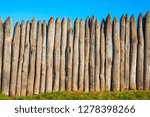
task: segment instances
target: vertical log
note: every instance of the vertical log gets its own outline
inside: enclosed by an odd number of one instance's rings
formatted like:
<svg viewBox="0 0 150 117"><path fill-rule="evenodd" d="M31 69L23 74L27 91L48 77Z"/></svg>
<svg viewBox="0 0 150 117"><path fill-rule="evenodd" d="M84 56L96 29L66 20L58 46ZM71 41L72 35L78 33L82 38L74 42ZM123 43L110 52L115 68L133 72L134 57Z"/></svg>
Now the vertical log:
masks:
<svg viewBox="0 0 150 117"><path fill-rule="evenodd" d="M40 93L44 93L45 91L45 87L46 73L46 22L44 19L43 26L43 30L42 34L43 32L42 37L42 61L41 66L42 64L41 69L41 82L40 89Z"/></svg>
<svg viewBox="0 0 150 117"><path fill-rule="evenodd" d="M150 50L149 52L150 48L150 12L148 12L145 17L145 55L144 70L145 71L144 74L145 74L144 79L144 88L145 90L149 90L150 86L150 77L149 79L150 75Z"/></svg>
<svg viewBox="0 0 150 117"><path fill-rule="evenodd" d="M95 44L96 48L95 46L96 50L96 51L95 55L96 53L95 57L96 56L95 71L95 91L99 91L100 89L100 24L98 20L96 18L96 39Z"/></svg>
<svg viewBox="0 0 150 117"><path fill-rule="evenodd" d="M111 61L111 48L112 34L112 19L110 15L108 15L106 21L106 46L105 44L106 50L106 91L110 91L111 87L111 66L112 68Z"/></svg>
<svg viewBox="0 0 150 117"><path fill-rule="evenodd" d="M15 96L16 90L15 92L16 88L16 83L18 71L18 63L19 57L20 43L20 24L17 22L14 29L14 35L12 45L12 54L11 69L11 73L10 88L10 96Z"/></svg>
<svg viewBox="0 0 150 117"><path fill-rule="evenodd" d="M120 87L121 91L123 91L125 86L124 82L125 82L124 78L125 76L124 72L125 74L125 19L124 14L121 18L120 23Z"/></svg>
<svg viewBox="0 0 150 117"><path fill-rule="evenodd" d="M47 47L47 51L46 49L47 53L47 65L46 68L47 66L46 79L46 92L51 92L52 90L53 76L53 57L54 43L55 28L55 25L54 18L52 17L49 22L48 25L48 32Z"/></svg>
<svg viewBox="0 0 150 117"><path fill-rule="evenodd" d="M36 67L35 71L36 69L35 74L36 72L35 79L34 90L34 94L39 94L40 89L40 85L41 73L41 62L42 56L41 58L42 52L42 25L40 21L38 21L37 28L38 26L37 31L37 40L36 44L37 42L36 53Z"/></svg>
<svg viewBox="0 0 150 117"><path fill-rule="evenodd" d="M28 21L26 25L26 29L25 40L24 50L23 65L22 72L22 76L21 80L22 78L21 83L21 96L25 96L26 95L27 85L28 77L28 73L29 59L29 48L30 44L29 46L29 40L30 26L30 22Z"/></svg>
<svg viewBox="0 0 150 117"><path fill-rule="evenodd" d="M56 21L56 30L55 37L54 52L54 92L59 91L59 86L60 72L60 47L61 33L61 22L59 18L57 18Z"/></svg>
<svg viewBox="0 0 150 117"><path fill-rule="evenodd" d="M84 88L83 84L84 80L84 43L85 39L84 41L85 35L84 21L82 18L80 21L79 36L79 90L82 91L83 91L83 86Z"/></svg>
<svg viewBox="0 0 150 117"><path fill-rule="evenodd" d="M90 36L90 31L89 26L90 22L90 18L89 16L86 20L85 27L85 64L84 79L84 88L85 92L89 92L89 48L90 44L89 46Z"/></svg>
<svg viewBox="0 0 150 117"><path fill-rule="evenodd" d="M125 35L126 33L125 38L125 71L124 75L125 83L125 89L128 90L129 88L129 78L130 64L130 17L129 19L128 15L126 15L125 20Z"/></svg>
<svg viewBox="0 0 150 117"><path fill-rule="evenodd" d="M21 26L21 32L20 37L21 35L20 39L21 37L20 42L20 50L19 59L18 70L18 74L16 84L16 96L20 96L21 94L21 83L22 69L23 63L24 49L25 39L26 25L24 22L25 21L22 21Z"/></svg>
<svg viewBox="0 0 150 117"><path fill-rule="evenodd" d="M95 18L93 15L91 25L91 31L90 46L90 52L89 61L89 65L90 79L90 91L94 91L94 87L95 83L94 82L94 77L95 79L94 75L95 67L94 69L95 65L94 61L95 57Z"/></svg>
<svg viewBox="0 0 150 117"><path fill-rule="evenodd" d="M3 31L3 23L1 17L0 18L0 91L2 88L2 70L3 56L3 39L4 41L3 34L4 34Z"/></svg>
<svg viewBox="0 0 150 117"><path fill-rule="evenodd" d="M4 28L4 33L5 31L4 36L4 51L3 66L3 72L2 87L2 93L6 95L9 95L9 89L10 79L10 75L11 59L11 50L12 34L12 21L10 17L5 21Z"/></svg>
<svg viewBox="0 0 150 117"><path fill-rule="evenodd" d="M131 30L131 49L130 58L131 62L130 65L131 65L130 68L131 66L130 73L130 89L132 90L136 90L136 65L137 51L137 35L136 20L135 21L134 17L132 14L131 21L131 28L130 26Z"/></svg>
<svg viewBox="0 0 150 117"><path fill-rule="evenodd" d="M144 43L143 28L143 17L141 13L138 19L138 47L137 62L137 89L142 90L143 88L143 80L144 72L143 74L144 70Z"/></svg>
<svg viewBox="0 0 150 117"><path fill-rule="evenodd" d="M63 91L65 90L65 80L66 76L65 69L65 63L66 65L65 60L66 62L65 57L66 46L67 32L67 22L65 18L62 20L62 25L61 23L62 28L61 26L62 31L61 36L61 55L60 62L61 60L60 67L60 90Z"/></svg>
<svg viewBox="0 0 150 117"><path fill-rule="evenodd" d="M66 84L66 89L69 91L71 91L72 87L72 62L73 58L72 60L73 50L73 41L72 28L72 24L70 19L68 17L67 28L67 40L68 38L67 45L67 66L66 64L67 69L66 72L67 70Z"/></svg>
<svg viewBox="0 0 150 117"><path fill-rule="evenodd" d="M33 95L34 82L35 74L35 60L36 46L36 21L34 17L32 20L30 32L30 41L29 39L30 43L30 48L29 46L30 49L29 54L30 54L29 58L30 56L29 66L30 70L29 68L29 75L27 87L27 95Z"/></svg>
<svg viewBox="0 0 150 117"><path fill-rule="evenodd" d="M73 49L73 91L75 91L79 88L77 87L78 85L78 68L79 62L78 58L79 60L78 53L78 49L79 35L79 22L78 17L75 21L74 26L74 34Z"/></svg>
<svg viewBox="0 0 150 117"><path fill-rule="evenodd" d="M100 45L101 43L100 50L100 54L101 59L100 63L101 61L100 72L100 87L101 91L105 91L105 23L104 18L101 25L101 30L100 34L101 32L100 36L101 40Z"/></svg>
<svg viewBox="0 0 150 117"><path fill-rule="evenodd" d="M120 89L120 39L119 35L120 35L119 29L118 22L116 18L114 18L113 25L113 55L112 70L112 90L115 91L119 91Z"/></svg>

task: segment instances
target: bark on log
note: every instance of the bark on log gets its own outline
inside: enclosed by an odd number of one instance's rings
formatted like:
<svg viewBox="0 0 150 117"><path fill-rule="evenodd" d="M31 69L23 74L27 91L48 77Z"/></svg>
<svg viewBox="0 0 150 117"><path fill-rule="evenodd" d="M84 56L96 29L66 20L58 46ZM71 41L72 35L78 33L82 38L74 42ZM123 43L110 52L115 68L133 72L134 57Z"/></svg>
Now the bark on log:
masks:
<svg viewBox="0 0 150 117"><path fill-rule="evenodd" d="M143 28L143 17L141 13L138 19L138 47L137 62L137 89L142 90L143 88L143 83L144 69L144 43Z"/></svg>
<svg viewBox="0 0 150 117"><path fill-rule="evenodd" d="M78 88L78 67L79 63L78 50L79 36L79 21L80 20L76 19L74 25L74 35L73 50L73 56L74 54L73 59L73 91L76 91Z"/></svg>
<svg viewBox="0 0 150 117"><path fill-rule="evenodd" d="M83 86L84 88L83 84L84 80L84 43L85 39L84 41L85 34L84 21L82 18L80 21L79 36L79 90L82 91L83 91Z"/></svg>
<svg viewBox="0 0 150 117"><path fill-rule="evenodd" d="M89 92L89 50L90 44L89 46L90 36L90 30L89 26L90 22L90 18L89 16L86 20L85 27L85 64L84 79L84 90L85 92Z"/></svg>
<svg viewBox="0 0 150 117"><path fill-rule="evenodd" d="M149 79L150 75L150 12L148 12L145 17L145 55L144 70L145 71L144 74L145 74L144 79L144 88L145 90L149 90L150 86L150 77Z"/></svg>
<svg viewBox="0 0 150 117"><path fill-rule="evenodd" d="M60 79L59 81L60 77L60 48L61 34L61 22L59 18L57 18L56 21L56 30L55 37L54 52L54 90L53 88L54 92L59 91L59 83Z"/></svg>
<svg viewBox="0 0 150 117"><path fill-rule="evenodd" d="M53 76L53 71L54 73L53 66L53 57L54 43L55 28L55 22L53 17L52 17L49 22L48 25L48 32L47 47L47 51L46 49L47 53L47 64L46 68L47 66L46 79L46 93L49 92L53 91L52 90Z"/></svg>
<svg viewBox="0 0 150 117"><path fill-rule="evenodd" d="M46 22L44 19L43 26L43 30L42 34L43 32L42 37L42 61L41 66L42 64L41 69L41 82L40 89L40 93L44 93L45 91L45 87L46 73Z"/></svg>
<svg viewBox="0 0 150 117"><path fill-rule="evenodd" d="M112 65L111 60L111 48L112 34L112 19L110 15L109 14L106 20L106 46L105 44L106 50L106 91L110 91L111 89L111 68L112 67L111 63Z"/></svg>
<svg viewBox="0 0 150 117"><path fill-rule="evenodd" d="M120 40L119 33L120 35L119 29L118 22L116 18L114 18L113 25L113 55L112 70L112 90L115 91L119 91L120 89Z"/></svg>
<svg viewBox="0 0 150 117"><path fill-rule="evenodd" d="M25 39L26 25L24 22L25 21L22 21L21 26L21 32L20 37L21 35L20 39L21 37L20 42L20 52L19 57L18 72L16 84L16 96L20 96L21 94L21 83L22 69L23 63L24 49Z"/></svg>
<svg viewBox="0 0 150 117"><path fill-rule="evenodd" d="M18 63L19 57L20 43L20 24L17 22L14 29L14 35L12 45L12 52L11 67L11 73L10 88L10 96L15 96L16 92L15 89L16 91L16 83L18 72Z"/></svg>
<svg viewBox="0 0 150 117"><path fill-rule="evenodd" d="M90 79L90 85L89 83L90 87L90 91L93 92L94 90L94 84L95 86L94 79L95 77L94 76L95 72L94 74L95 68L95 62L94 64L95 60L94 62L95 56L95 17L92 17L91 27L91 31L90 46L90 52L89 61L89 65Z"/></svg>
<svg viewBox="0 0 150 117"><path fill-rule="evenodd" d="M125 73L124 75L125 71L125 18L123 15L120 21L120 87L121 91L123 91L125 86L125 82L124 84L125 81L124 79L125 77Z"/></svg>
<svg viewBox="0 0 150 117"><path fill-rule="evenodd" d="M4 35L3 28L3 22L0 16L0 91L2 88L2 70L3 56L3 44L4 38L3 33Z"/></svg>
<svg viewBox="0 0 150 117"><path fill-rule="evenodd" d="M137 35L136 20L135 21L134 17L132 14L131 21L131 28L130 26L131 30L131 46L130 61L131 59L130 65L131 69L130 70L130 89L132 90L136 90L136 65L137 51Z"/></svg>
<svg viewBox="0 0 150 117"><path fill-rule="evenodd" d="M40 85L41 73L41 62L42 56L41 58L42 52L42 24L39 20L37 26L38 27L37 30L37 40L36 44L37 42L36 53L36 67L35 71L36 69L35 74L36 72L35 77L34 92L34 94L39 94L40 89Z"/></svg>
<svg viewBox="0 0 150 117"><path fill-rule="evenodd" d="M21 96L25 96L27 92L26 93L27 89L28 76L28 72L29 60L29 45L30 47L29 42L30 27L30 22L28 21L26 25L26 29L25 40L24 50L23 65L22 71L21 86Z"/></svg>
<svg viewBox="0 0 150 117"><path fill-rule="evenodd" d="M67 26L67 37L68 41L67 42L67 63L66 68L67 66L66 71L67 71L66 80L66 89L69 91L73 90L72 89L72 66L73 68L72 64L73 60L72 62L73 58L72 60L73 50L73 39L72 28L72 24L70 19L68 19Z"/></svg>
<svg viewBox="0 0 150 117"><path fill-rule="evenodd" d="M128 15L126 15L125 20L125 35L126 33L125 40L125 71L124 75L125 83L125 90L128 90L129 88L129 78L130 64L130 17L129 19Z"/></svg>
<svg viewBox="0 0 150 117"><path fill-rule="evenodd" d="M95 53L96 54L95 57L96 55L95 68L95 91L97 91L97 93L100 89L100 24L98 20L96 18L96 23L95 21L96 25L95 23L96 27L96 34L95 47L96 45L95 50L96 50Z"/></svg>
<svg viewBox="0 0 150 117"><path fill-rule="evenodd" d="M65 82L66 74L65 70L66 66L65 68L66 62L65 64L66 60L65 53L66 49L66 45L67 35L67 22L65 18L62 20L62 22L61 27L62 25L61 30L62 28L61 39L61 51L60 66L60 90L63 91L65 90Z"/></svg>
<svg viewBox="0 0 150 117"><path fill-rule="evenodd" d="M2 93L6 95L9 95L9 90L10 80L11 60L11 51L12 35L12 21L10 17L5 21L4 28L4 33L5 31L4 36L4 54L3 58L4 56L3 61L3 72L2 87Z"/></svg>
<svg viewBox="0 0 150 117"><path fill-rule="evenodd" d="M29 46L30 49L29 50L30 54L29 52L30 56L28 57L30 57L29 66L30 70L29 68L29 77L27 87L27 95L33 95L34 84L35 72L35 61L36 47L36 21L34 17L32 20L30 32L30 41L29 39L30 43L30 48Z"/></svg>

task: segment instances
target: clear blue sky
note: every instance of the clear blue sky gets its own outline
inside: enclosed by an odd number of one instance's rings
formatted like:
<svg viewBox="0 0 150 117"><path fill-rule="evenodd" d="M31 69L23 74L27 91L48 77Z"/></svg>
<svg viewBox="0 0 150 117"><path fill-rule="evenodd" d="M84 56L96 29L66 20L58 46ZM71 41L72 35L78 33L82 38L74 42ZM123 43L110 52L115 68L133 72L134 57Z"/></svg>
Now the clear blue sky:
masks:
<svg viewBox="0 0 150 117"><path fill-rule="evenodd" d="M150 0L1 0L0 3L0 16L2 17L3 21L9 16L11 16L14 24L17 20L18 21L20 22L23 18L25 21L30 20L30 22L33 16L37 19L35 20L39 20L43 21L45 18L48 23L49 18L53 15L55 19L58 17L62 19L64 17L68 18L69 16L74 21L76 17L86 19L87 16L93 16L97 17L101 22L102 18L106 18L109 12L111 14L114 19L115 16L119 19L122 15L128 13L130 17L133 13L137 19L140 12L144 15L145 15L147 11L150 11Z"/></svg>

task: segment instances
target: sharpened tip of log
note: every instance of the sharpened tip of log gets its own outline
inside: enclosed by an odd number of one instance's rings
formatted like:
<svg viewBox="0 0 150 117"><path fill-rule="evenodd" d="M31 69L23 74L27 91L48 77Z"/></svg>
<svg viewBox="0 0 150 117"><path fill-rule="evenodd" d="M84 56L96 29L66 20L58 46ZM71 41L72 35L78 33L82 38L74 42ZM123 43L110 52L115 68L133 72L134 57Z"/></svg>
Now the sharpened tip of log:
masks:
<svg viewBox="0 0 150 117"><path fill-rule="evenodd" d="M146 14L146 17L150 17L150 13L149 10Z"/></svg>
<svg viewBox="0 0 150 117"><path fill-rule="evenodd" d="M143 17L141 12L138 19L141 20L142 20Z"/></svg>
<svg viewBox="0 0 150 117"><path fill-rule="evenodd" d="M115 23L118 22L117 18L115 16L114 21Z"/></svg>
<svg viewBox="0 0 150 117"><path fill-rule="evenodd" d="M134 15L132 13L131 20L134 20Z"/></svg>
<svg viewBox="0 0 150 117"><path fill-rule="evenodd" d="M100 21L99 23L98 19L96 19L96 25L100 25Z"/></svg>
<svg viewBox="0 0 150 117"><path fill-rule="evenodd" d="M66 18L64 17L62 20L62 22L67 22Z"/></svg>
<svg viewBox="0 0 150 117"><path fill-rule="evenodd" d="M108 14L107 19L112 19L112 18L110 14Z"/></svg>
<svg viewBox="0 0 150 117"><path fill-rule="evenodd" d="M76 18L75 23L79 22L79 20L80 19Z"/></svg>
<svg viewBox="0 0 150 117"><path fill-rule="evenodd" d="M12 20L10 16L6 19L5 23L8 24L12 24Z"/></svg>
<svg viewBox="0 0 150 117"><path fill-rule="evenodd" d="M38 25L41 25L41 21L38 21Z"/></svg>
<svg viewBox="0 0 150 117"><path fill-rule="evenodd" d="M61 22L59 18L57 18L56 21L56 23L60 23Z"/></svg>
<svg viewBox="0 0 150 117"><path fill-rule="evenodd" d="M84 25L84 20L82 19L81 18L80 23L83 23Z"/></svg>
<svg viewBox="0 0 150 117"><path fill-rule="evenodd" d="M20 25L18 21L15 26L15 28L21 27L20 26Z"/></svg>
<svg viewBox="0 0 150 117"><path fill-rule="evenodd" d="M46 25L46 20L44 20L43 23L43 25Z"/></svg>
<svg viewBox="0 0 150 117"><path fill-rule="evenodd" d="M54 17L51 17L49 21L49 23L54 23L55 21L54 22Z"/></svg>
<svg viewBox="0 0 150 117"><path fill-rule="evenodd" d="M36 22L36 20L33 16L32 20L32 24L34 22Z"/></svg>
<svg viewBox="0 0 150 117"><path fill-rule="evenodd" d="M24 25L25 23L24 19L23 21L22 19L21 24Z"/></svg>
<svg viewBox="0 0 150 117"><path fill-rule="evenodd" d="M68 23L71 23L71 19L69 17L67 20Z"/></svg>
<svg viewBox="0 0 150 117"><path fill-rule="evenodd" d="M92 20L96 20L96 17L94 16L92 16Z"/></svg>
<svg viewBox="0 0 150 117"><path fill-rule="evenodd" d="M123 15L122 14L121 21L124 21L125 20L125 16Z"/></svg>

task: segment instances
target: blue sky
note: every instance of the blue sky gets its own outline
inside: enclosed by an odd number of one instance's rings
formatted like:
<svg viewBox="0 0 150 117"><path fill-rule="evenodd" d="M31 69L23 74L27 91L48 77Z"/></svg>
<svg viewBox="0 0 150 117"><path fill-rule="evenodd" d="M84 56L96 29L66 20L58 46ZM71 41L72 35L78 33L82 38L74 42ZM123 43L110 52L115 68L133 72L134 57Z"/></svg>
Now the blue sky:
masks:
<svg viewBox="0 0 150 117"><path fill-rule="evenodd" d="M53 15L55 19L58 17L62 19L64 17L68 18L69 17L74 21L76 17L86 19L87 16L93 16L93 15L99 19L100 22L104 17L105 19L109 12L111 14L114 19L115 16L119 19L122 15L128 13L130 17L133 13L136 18L137 18L140 12L144 15L145 15L147 11L150 11L150 0L4 0L0 1L0 16L2 17L3 21L9 16L11 16L14 24L17 20L18 21L20 22L23 18L25 21L30 20L30 22L33 16L37 19L35 20L39 20L43 21L45 18L48 23L49 18Z"/></svg>

